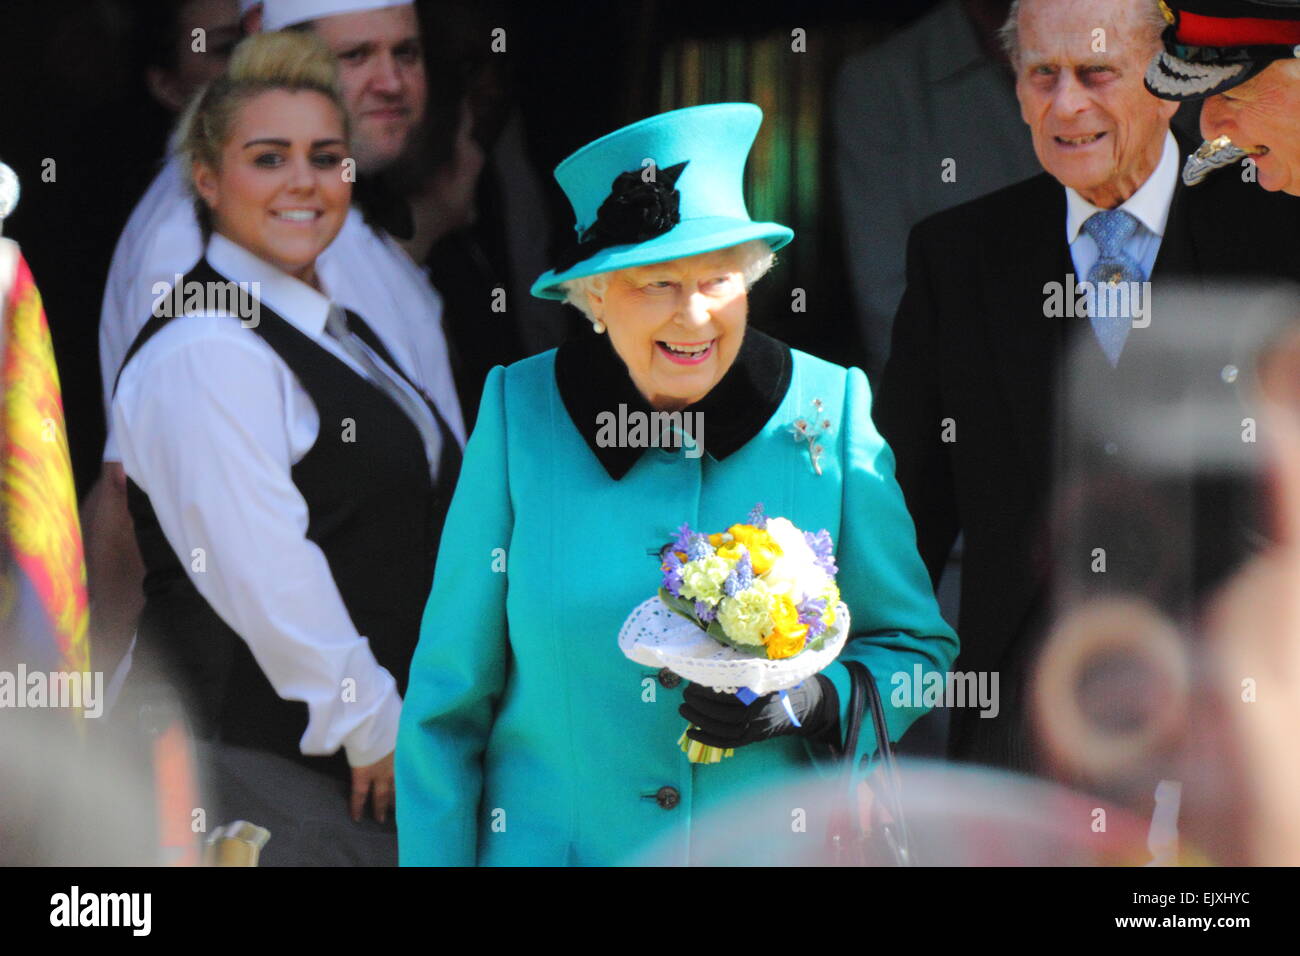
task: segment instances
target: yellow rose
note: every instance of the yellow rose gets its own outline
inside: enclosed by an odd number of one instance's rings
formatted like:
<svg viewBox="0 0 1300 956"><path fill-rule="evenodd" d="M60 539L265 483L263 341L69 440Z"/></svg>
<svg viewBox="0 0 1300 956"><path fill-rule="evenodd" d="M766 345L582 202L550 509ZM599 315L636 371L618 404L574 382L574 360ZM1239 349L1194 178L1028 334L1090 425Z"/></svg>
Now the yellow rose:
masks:
<svg viewBox="0 0 1300 956"><path fill-rule="evenodd" d="M717 555L723 558L733 565L738 562L742 554L741 545L737 542L732 541L717 548Z"/></svg>
<svg viewBox="0 0 1300 956"><path fill-rule="evenodd" d="M766 644L767 655L769 659L781 659L793 657L802 651L805 645L807 628L800 626L797 635L786 635L774 630L769 637Z"/></svg>
<svg viewBox="0 0 1300 956"><path fill-rule="evenodd" d="M765 638L768 659L780 659L792 657L802 651L806 642L807 626L799 621L797 607L789 595L779 595L774 598L771 609L774 628Z"/></svg>
<svg viewBox="0 0 1300 956"><path fill-rule="evenodd" d="M734 540L745 545L749 552L754 573L760 576L768 572L777 558L781 556L782 550L775 540L767 532L752 525L738 524L728 529Z"/></svg>

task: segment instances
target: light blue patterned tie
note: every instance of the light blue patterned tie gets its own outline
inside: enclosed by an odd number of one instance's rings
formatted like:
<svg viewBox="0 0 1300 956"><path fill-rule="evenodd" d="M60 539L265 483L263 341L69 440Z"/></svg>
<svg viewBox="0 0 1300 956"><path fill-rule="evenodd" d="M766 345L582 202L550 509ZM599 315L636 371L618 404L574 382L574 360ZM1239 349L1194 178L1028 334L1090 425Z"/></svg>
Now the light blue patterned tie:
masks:
<svg viewBox="0 0 1300 956"><path fill-rule="evenodd" d="M1130 286L1129 309L1122 308L1123 298L1107 294L1106 285L1113 283L1142 283L1146 278L1139 263L1125 251L1124 244L1133 237L1140 225L1137 219L1123 209L1098 211L1085 221L1082 228L1099 246L1100 257L1088 273L1087 280L1093 284L1094 293L1090 310L1090 321L1099 342L1112 366L1116 367L1132 323L1132 313L1137 304L1140 286Z"/></svg>

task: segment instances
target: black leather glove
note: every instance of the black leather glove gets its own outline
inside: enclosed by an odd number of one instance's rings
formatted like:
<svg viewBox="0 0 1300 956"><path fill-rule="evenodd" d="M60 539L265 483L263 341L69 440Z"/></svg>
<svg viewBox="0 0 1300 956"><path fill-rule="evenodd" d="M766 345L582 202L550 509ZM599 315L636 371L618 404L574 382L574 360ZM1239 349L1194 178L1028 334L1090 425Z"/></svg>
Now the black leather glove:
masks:
<svg viewBox="0 0 1300 956"><path fill-rule="evenodd" d="M679 714L693 725L687 732L688 738L703 744L723 748L734 748L779 736L794 734L829 743L838 743L839 706L838 695L830 679L819 674L788 692L789 702L801 725L796 727L777 693L766 694L746 706L736 695L719 693L701 685L689 684L684 691Z"/></svg>

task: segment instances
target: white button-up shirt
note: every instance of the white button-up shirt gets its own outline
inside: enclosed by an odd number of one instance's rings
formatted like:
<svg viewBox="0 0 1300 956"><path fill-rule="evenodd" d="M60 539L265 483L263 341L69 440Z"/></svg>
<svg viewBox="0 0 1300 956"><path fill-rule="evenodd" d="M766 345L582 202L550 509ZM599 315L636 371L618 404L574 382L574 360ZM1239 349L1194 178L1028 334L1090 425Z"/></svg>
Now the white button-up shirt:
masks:
<svg viewBox="0 0 1300 956"><path fill-rule="evenodd" d="M451 369L442 322L442 301L425 274L387 233L370 228L356 209L351 209L338 236L317 260L318 275L334 301L360 315L382 339L399 364L435 404L462 447L466 434ZM151 314L159 283L169 285L199 262L204 244L178 158L170 158L135 208L115 248L103 301L99 333L101 370L107 410L111 404L113 384L129 347ZM117 437L111 415L104 460L120 460Z"/></svg>
<svg viewBox="0 0 1300 956"><path fill-rule="evenodd" d="M1138 227L1122 247L1141 267L1144 275L1149 280L1160 248L1179 174L1180 160L1177 141L1171 132L1166 131L1162 155L1156 167L1144 183L1118 207L1130 213L1138 222ZM1085 221L1101 210L1070 187L1065 187L1067 203L1066 236L1077 281L1084 282L1100 257L1100 249L1095 241L1083 228ZM1090 316L1096 312L1096 290L1089 287L1086 300Z"/></svg>
<svg viewBox="0 0 1300 956"><path fill-rule="evenodd" d="M1167 222L1180 168L1178 145L1172 133L1167 132L1161 157L1154 171L1130 197L1118 207L1128 212L1136 218L1140 225L1123 249L1142 266L1145 275L1149 278L1156 259ZM1078 281L1084 281L1100 256L1100 250L1093 238L1083 231L1083 224L1094 214L1102 210L1069 187L1065 187L1067 202L1066 236Z"/></svg>
<svg viewBox="0 0 1300 956"><path fill-rule="evenodd" d="M299 745L305 754L328 755L343 746L353 767L372 763L394 750L401 703L393 676L376 661L366 637L357 633L320 546L307 538L308 506L291 477L291 468L315 445L321 424L314 403L279 355L258 335L229 315L206 313L175 319L154 335L123 370L112 407L112 420L125 473L148 495L163 532L199 593L246 644L279 696L307 703L310 721ZM331 299L215 233L206 251L208 262L218 273L237 282L258 282L261 303L362 374L357 365L324 329ZM344 702L341 690L345 677L356 681L355 701Z"/></svg>

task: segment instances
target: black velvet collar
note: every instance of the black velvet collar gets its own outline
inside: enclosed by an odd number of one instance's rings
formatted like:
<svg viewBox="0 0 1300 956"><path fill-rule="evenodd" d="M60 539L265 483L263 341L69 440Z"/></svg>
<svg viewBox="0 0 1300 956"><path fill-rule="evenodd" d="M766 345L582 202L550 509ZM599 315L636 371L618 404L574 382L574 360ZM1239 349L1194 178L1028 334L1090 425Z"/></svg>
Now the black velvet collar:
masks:
<svg viewBox="0 0 1300 956"><path fill-rule="evenodd" d="M787 345L751 327L747 329L734 364L709 394L683 411L703 414L703 449L719 461L741 448L760 431L783 401L792 379L792 359ZM628 411L651 412L651 407L637 389L606 336L586 333L561 345L556 356L555 373L559 393L574 424L612 479L619 480L634 466L646 449L641 447L603 447L597 444L598 417L603 411L618 415L619 405L625 403Z"/></svg>

